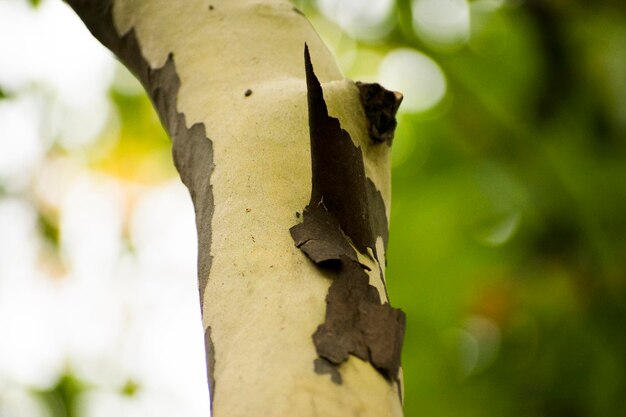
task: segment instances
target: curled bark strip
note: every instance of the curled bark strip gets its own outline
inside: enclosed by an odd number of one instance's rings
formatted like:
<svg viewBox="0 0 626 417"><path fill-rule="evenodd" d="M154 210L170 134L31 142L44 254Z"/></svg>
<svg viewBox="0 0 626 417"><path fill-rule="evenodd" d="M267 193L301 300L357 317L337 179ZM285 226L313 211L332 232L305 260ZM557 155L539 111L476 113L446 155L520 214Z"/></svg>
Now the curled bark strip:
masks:
<svg viewBox="0 0 626 417"><path fill-rule="evenodd" d="M319 357L335 365L342 363L351 354L371 363L387 379L397 379L405 324L405 314L401 311L381 302L378 290L369 284L369 279L364 266L359 263L355 249L364 254L369 247L376 256L375 245L378 236L386 240L387 233L385 207L380 193L365 175L362 152L354 144L348 133L340 127L339 120L329 116L320 83L314 73L307 47L305 47L305 64L308 92L309 116L313 178L311 199L303 213L303 222L291 228L290 232L296 245L316 264L336 272L336 277L330 287L326 300L327 305L325 322L319 326L312 337Z"/></svg>
<svg viewBox="0 0 626 417"><path fill-rule="evenodd" d="M375 143L386 143L390 146L392 143L397 122L395 116L403 98L402 93L387 90L378 83L367 83L357 82L356 84L359 89L361 100L368 122L368 127L370 136Z"/></svg>

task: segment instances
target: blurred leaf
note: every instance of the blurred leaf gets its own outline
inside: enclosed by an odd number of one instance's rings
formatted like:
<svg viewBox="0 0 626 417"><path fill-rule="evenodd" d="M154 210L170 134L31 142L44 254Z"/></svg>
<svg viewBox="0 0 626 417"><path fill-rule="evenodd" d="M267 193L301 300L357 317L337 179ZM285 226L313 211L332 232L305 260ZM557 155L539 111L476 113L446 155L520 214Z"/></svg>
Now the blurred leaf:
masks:
<svg viewBox="0 0 626 417"><path fill-rule="evenodd" d="M58 220L51 214L40 210L38 213L38 217L37 221L40 232L40 234L44 239L47 242L56 250L58 250L60 243L60 232L58 222Z"/></svg>
<svg viewBox="0 0 626 417"><path fill-rule="evenodd" d="M52 417L81 417L77 412L78 408L78 404L80 397L86 390L86 385L71 375L67 374L60 377L55 386L47 390L37 391L36 393L48 407Z"/></svg>
<svg viewBox="0 0 626 417"><path fill-rule="evenodd" d="M122 395L130 397L135 396L140 389L140 387L138 383L133 380L128 380L121 390Z"/></svg>
<svg viewBox="0 0 626 417"><path fill-rule="evenodd" d="M119 136L113 140L105 155L99 154L99 150L95 150L95 155L92 159L92 167L106 172L117 177L137 182L150 183L162 181L176 176L171 154L171 143L161 124L151 103L145 94L137 95L127 95L112 89L110 95L117 109L120 122Z"/></svg>

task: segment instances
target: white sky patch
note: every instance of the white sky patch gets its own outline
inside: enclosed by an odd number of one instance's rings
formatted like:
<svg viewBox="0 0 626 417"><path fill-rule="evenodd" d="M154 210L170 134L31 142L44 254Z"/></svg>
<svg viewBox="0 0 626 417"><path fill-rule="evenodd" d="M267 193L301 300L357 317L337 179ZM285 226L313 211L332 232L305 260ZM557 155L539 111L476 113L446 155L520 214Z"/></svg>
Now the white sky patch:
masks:
<svg viewBox="0 0 626 417"><path fill-rule="evenodd" d="M47 0L34 10L26 0L0 0L0 85L11 97L0 101L0 183L11 193L27 192L47 207L59 210L61 256L67 268L66 275L45 276L40 268L42 246L37 224L37 214L32 202L7 196L0 197L0 416L48 417L43 407L26 392L34 388L50 388L65 371L92 385L82 404L89 416L205 417L210 415L196 269L196 237L194 213L188 192L179 181L152 188L127 184L100 174L89 173L75 154L47 159L46 154L55 139L66 149L75 150L90 144L111 120L111 104L107 95L117 67L111 54L93 38L68 6L58 0ZM120 91L137 93L138 83L121 69L116 86ZM120 396L120 388L131 379L139 386L135 397ZM136 252L129 251L123 240L128 222L130 238Z"/></svg>
<svg viewBox="0 0 626 417"><path fill-rule="evenodd" d="M101 130L109 116L110 109L106 97L106 93L113 77L115 67L112 55L92 37L78 17L61 1L45 1L35 10L25 0L3 0L0 4L0 54L2 61L0 68L0 85L11 92L34 88L53 102L45 121L49 136L59 136L63 145L71 149L91 142Z"/></svg>
<svg viewBox="0 0 626 417"><path fill-rule="evenodd" d="M140 272L141 294L135 294L129 307L136 318L130 325L125 354L127 368L149 383L149 388L167 390L186 400L181 403L190 403L192 397L200 399L207 397L203 339L197 284L197 247L194 212L188 192L180 182L174 181L148 191L139 199L133 214L131 224L131 238ZM184 340L195 340L195 343L185 343Z"/></svg>
<svg viewBox="0 0 626 417"><path fill-rule="evenodd" d="M67 360L71 365L71 371L76 373L79 378L97 384L122 384L125 376L120 366L116 367L123 330L124 313L119 290L115 284L104 280L92 281L70 276L59 283L54 300L54 307L58 318L54 326L55 333ZM114 277L108 277L112 282Z"/></svg>
<svg viewBox="0 0 626 417"><path fill-rule="evenodd" d="M122 363L129 376L136 380L145 393L160 392L168 396L170 401L181 404L193 404L195 400L209 399L206 387L206 369L204 365L204 356L202 328L200 317L199 300L195 276L186 276L180 275L146 275L142 276L141 294L135 294L132 304L126 305L132 318L127 324L127 336L124 341Z"/></svg>
<svg viewBox="0 0 626 417"><path fill-rule="evenodd" d="M209 406L196 271L196 240L193 208L187 191L181 183L173 181L157 187L135 188L131 193L137 199L131 216L130 236L136 253L126 252L120 245L123 211L128 208L129 194L122 191L122 183L104 176L82 173L67 161L60 158L55 166L61 168L61 178L52 180L53 188L64 194L66 198L46 197L54 203L60 201L62 246L70 265L70 275L53 279L39 275L36 268L38 240L35 211L27 202L16 199L0 199L0 376L0 384L9 382L17 386L50 387L66 369L96 388L82 404L89 410L117 410L121 412L107 415L142 416L207 416ZM120 395L121 387L131 379L139 386L136 397L128 398ZM74 179L67 178L70 173L76 174Z"/></svg>
<svg viewBox="0 0 626 417"><path fill-rule="evenodd" d="M49 412L44 406L41 400L37 398L34 394L30 393L26 390L14 387L0 390L0 416L7 417L51 417Z"/></svg>
<svg viewBox="0 0 626 417"><path fill-rule="evenodd" d="M187 190L180 181L173 181L148 191L138 202L131 221L131 239L136 251L136 255L143 269L157 273L170 273L196 277L197 241L193 206ZM186 266L184 270L179 269L182 264ZM171 266L176 266L176 270L171 270Z"/></svg>
<svg viewBox="0 0 626 417"><path fill-rule="evenodd" d="M42 110L42 102L32 95L24 95L13 99L0 101L0 160L0 180L14 189L21 189L27 184L36 166L42 162L46 150L49 144L41 138L40 117Z"/></svg>
<svg viewBox="0 0 626 417"><path fill-rule="evenodd" d="M95 96L83 106L65 103L60 107L59 111L51 121L58 131L58 141L67 149L75 149L80 148L91 143L108 124L114 110L110 101L103 93Z"/></svg>
<svg viewBox="0 0 626 417"><path fill-rule="evenodd" d="M37 256L37 248L38 238L36 228L36 212L28 202L17 198L5 198L0 200L0 284L15 280L17 276L31 277L34 272L34 267Z"/></svg>
<svg viewBox="0 0 626 417"><path fill-rule="evenodd" d="M426 42L432 44L446 46L453 46L465 43L469 40L470 32L470 7L467 0L414 0L412 4L412 9L414 28L416 33Z"/></svg>
<svg viewBox="0 0 626 417"><path fill-rule="evenodd" d="M3 379L16 386L28 386L32 388L45 388L53 384L63 370L65 357L57 338L55 330L58 310L54 303L54 291L48 278L41 275L37 269L37 258L39 246L39 240L36 228L36 213L30 203L14 198L0 200L0 385Z"/></svg>
<svg viewBox="0 0 626 417"><path fill-rule="evenodd" d="M53 291L49 285L44 285L44 280L33 275L27 276L13 275L11 280L3 280L0 284L0 374L19 386L28 386L32 388L45 388L51 386L65 367L64 354L58 342L55 326L58 310L55 309Z"/></svg>
<svg viewBox="0 0 626 417"><path fill-rule="evenodd" d="M73 182L80 177L84 169L74 158L65 156L50 158L49 156L40 166L36 176L34 185L37 198L41 200L45 205L56 208L60 208L65 200Z"/></svg>
<svg viewBox="0 0 626 417"><path fill-rule="evenodd" d="M354 37L366 40L375 40L388 33L393 27L393 23L389 18L394 6L394 0L371 0L365 3L361 0L317 0L318 7L327 18L334 21L338 24L347 32Z"/></svg>
<svg viewBox="0 0 626 417"><path fill-rule="evenodd" d="M63 205L60 224L61 236L61 250L75 276L81 279L92 279L114 275L122 246L121 238L122 234L124 204L121 186L111 179L97 175L84 174L72 184Z"/></svg>
<svg viewBox="0 0 626 417"><path fill-rule="evenodd" d="M446 90L446 80L441 68L429 57L413 49L397 49L388 53L380 65L379 74L380 83L388 89L402 92L404 98L399 112L423 112L433 107L444 97Z"/></svg>

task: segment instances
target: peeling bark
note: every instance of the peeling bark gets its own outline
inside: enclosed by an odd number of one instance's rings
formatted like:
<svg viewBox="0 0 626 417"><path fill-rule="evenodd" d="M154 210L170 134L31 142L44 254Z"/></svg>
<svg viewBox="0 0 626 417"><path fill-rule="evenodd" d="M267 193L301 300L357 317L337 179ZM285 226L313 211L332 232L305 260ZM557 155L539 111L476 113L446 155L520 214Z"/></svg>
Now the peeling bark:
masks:
<svg viewBox="0 0 626 417"><path fill-rule="evenodd" d="M351 354L369 362L387 378L397 378L398 374L405 323L405 315L401 310L392 308L388 303L382 304L378 290L370 284L365 265L360 264L353 245L364 255L370 249L376 258L376 237L387 237L387 223L384 204L372 181L366 178L362 154L337 119L329 116L321 86L314 72L309 53L305 46L305 64L308 92L310 136L313 175L311 199L304 211L304 221L290 229L295 243L313 262L336 273L326 298L327 306L325 322L314 332L313 339L319 356L336 365L346 361Z"/></svg>
<svg viewBox="0 0 626 417"><path fill-rule="evenodd" d="M383 199L375 192L368 192L368 182L361 152L354 144L348 133L342 129L338 119L329 116L321 85L313 70L308 47L305 47L305 67L308 93L309 125L311 141L312 187L310 206L314 205L324 207L338 222L341 228L350 238L357 249L362 253L367 253L367 248L375 249L376 236L387 236L387 223L385 211L374 213L371 212L385 206L382 201L370 202L370 199Z"/></svg>

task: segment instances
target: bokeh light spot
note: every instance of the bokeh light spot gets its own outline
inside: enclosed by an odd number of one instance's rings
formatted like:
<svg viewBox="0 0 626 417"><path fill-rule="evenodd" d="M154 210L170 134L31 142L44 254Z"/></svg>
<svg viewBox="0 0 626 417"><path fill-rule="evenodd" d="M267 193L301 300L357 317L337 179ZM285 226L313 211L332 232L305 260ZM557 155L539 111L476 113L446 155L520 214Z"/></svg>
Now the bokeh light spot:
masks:
<svg viewBox="0 0 626 417"><path fill-rule="evenodd" d="M428 43L444 46L452 46L464 43L469 39L470 31L470 8L467 0L414 0L412 9L414 29L421 38Z"/></svg>
<svg viewBox="0 0 626 417"><path fill-rule="evenodd" d="M386 55L379 68L379 80L388 89L401 92L404 96L399 112L423 112L433 107L444 97L446 90L446 80L441 68L428 56L412 49L396 49Z"/></svg>
<svg viewBox="0 0 626 417"><path fill-rule="evenodd" d="M365 4L359 0L318 0L318 7L327 18L334 21L344 29L350 35L360 39L369 40L376 40L385 35L393 28L393 22L389 19L394 5L393 0L373 0L369 1Z"/></svg>
<svg viewBox="0 0 626 417"><path fill-rule="evenodd" d="M477 240L485 245L494 247L503 245L511 239L519 228L521 219L521 213L519 210L506 214L482 229L477 235Z"/></svg>

